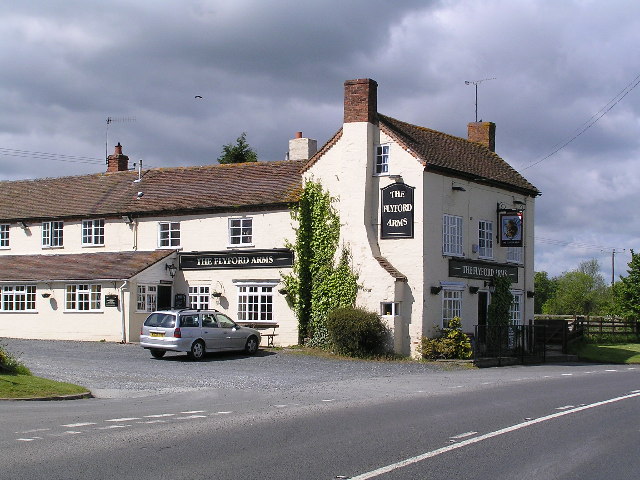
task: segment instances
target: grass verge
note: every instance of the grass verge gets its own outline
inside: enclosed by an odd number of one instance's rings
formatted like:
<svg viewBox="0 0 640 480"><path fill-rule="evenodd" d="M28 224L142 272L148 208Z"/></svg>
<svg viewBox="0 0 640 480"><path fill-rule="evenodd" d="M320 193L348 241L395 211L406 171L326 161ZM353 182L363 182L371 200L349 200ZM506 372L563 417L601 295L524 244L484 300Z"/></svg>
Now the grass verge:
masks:
<svg viewBox="0 0 640 480"><path fill-rule="evenodd" d="M584 343L579 346L576 353L581 359L595 362L625 364L640 364L640 344L636 343L620 344L598 344Z"/></svg>
<svg viewBox="0 0 640 480"><path fill-rule="evenodd" d="M84 387L77 385L55 381L30 375L24 375L0 374L0 398L35 398L50 397L79 394L86 393L88 390Z"/></svg>

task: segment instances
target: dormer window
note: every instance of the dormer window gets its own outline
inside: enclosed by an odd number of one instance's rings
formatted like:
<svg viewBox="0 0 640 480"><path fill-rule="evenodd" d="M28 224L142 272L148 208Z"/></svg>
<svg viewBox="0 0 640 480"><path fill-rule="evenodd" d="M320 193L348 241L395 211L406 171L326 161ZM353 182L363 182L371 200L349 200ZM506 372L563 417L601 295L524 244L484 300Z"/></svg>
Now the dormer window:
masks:
<svg viewBox="0 0 640 480"><path fill-rule="evenodd" d="M389 175L389 152L390 146L387 144L376 146L375 167L375 175Z"/></svg>

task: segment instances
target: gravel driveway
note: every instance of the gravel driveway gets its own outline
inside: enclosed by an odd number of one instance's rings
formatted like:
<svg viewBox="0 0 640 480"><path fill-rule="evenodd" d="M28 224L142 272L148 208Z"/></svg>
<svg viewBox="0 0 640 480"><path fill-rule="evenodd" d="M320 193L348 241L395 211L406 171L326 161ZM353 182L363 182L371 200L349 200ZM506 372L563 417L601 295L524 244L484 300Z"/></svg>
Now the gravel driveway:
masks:
<svg viewBox="0 0 640 480"><path fill-rule="evenodd" d="M423 364L411 362L382 362L328 359L292 353L285 350L262 349L253 357L236 354L210 354L201 362L190 362L185 354L168 353L162 360L153 359L148 351L135 344L126 344L91 342L29 340L1 338L0 343L29 367L34 375L82 385L102 397L135 396L210 388L262 391L288 390L326 386L331 383L354 380L363 381L385 378L396 378L404 375L444 373L452 369L450 365Z"/></svg>

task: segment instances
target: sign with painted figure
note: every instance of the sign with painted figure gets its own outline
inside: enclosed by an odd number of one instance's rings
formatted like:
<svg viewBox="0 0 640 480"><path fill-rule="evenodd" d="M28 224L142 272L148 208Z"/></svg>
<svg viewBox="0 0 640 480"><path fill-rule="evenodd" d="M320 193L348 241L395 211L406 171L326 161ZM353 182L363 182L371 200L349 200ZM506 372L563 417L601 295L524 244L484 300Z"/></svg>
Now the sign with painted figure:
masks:
<svg viewBox="0 0 640 480"><path fill-rule="evenodd" d="M208 252L198 252L179 254L179 260L180 270L204 270L227 269L273 268L293 267L293 251L286 249L271 249L269 250L243 250Z"/></svg>
<svg viewBox="0 0 640 480"><path fill-rule="evenodd" d="M413 238L414 234L414 192L415 188L402 183L394 183L381 189L381 228L380 235L382 239L405 238Z"/></svg>
<svg viewBox="0 0 640 480"><path fill-rule="evenodd" d="M500 231L500 245L504 247L523 247L523 213L515 211L505 211L499 213Z"/></svg>

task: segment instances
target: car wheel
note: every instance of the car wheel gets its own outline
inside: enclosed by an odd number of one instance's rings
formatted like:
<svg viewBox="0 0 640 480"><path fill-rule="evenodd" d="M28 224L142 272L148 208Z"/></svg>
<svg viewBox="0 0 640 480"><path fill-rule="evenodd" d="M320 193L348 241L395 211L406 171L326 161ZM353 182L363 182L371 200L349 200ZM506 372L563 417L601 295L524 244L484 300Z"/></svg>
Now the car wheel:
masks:
<svg viewBox="0 0 640 480"><path fill-rule="evenodd" d="M193 343L190 350L189 355L192 359L198 361L203 359L205 355L205 346L203 342L198 340Z"/></svg>
<svg viewBox="0 0 640 480"><path fill-rule="evenodd" d="M259 343L257 337L254 336L250 336L247 340L245 347L245 352L250 355L252 355L256 353L258 349Z"/></svg>
<svg viewBox="0 0 640 480"><path fill-rule="evenodd" d="M150 351L152 356L157 359L163 358L167 350L157 349L151 349Z"/></svg>

